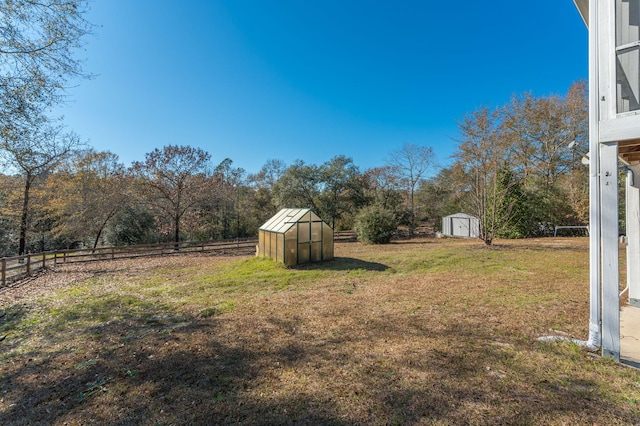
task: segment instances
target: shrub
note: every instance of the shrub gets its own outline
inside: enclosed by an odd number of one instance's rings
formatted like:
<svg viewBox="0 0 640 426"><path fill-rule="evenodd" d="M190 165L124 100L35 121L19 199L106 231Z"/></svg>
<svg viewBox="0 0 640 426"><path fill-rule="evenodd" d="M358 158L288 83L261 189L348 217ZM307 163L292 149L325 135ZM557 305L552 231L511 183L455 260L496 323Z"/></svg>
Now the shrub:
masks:
<svg viewBox="0 0 640 426"><path fill-rule="evenodd" d="M354 228L359 241L374 244L382 244L389 243L397 228L397 221L395 215L390 211L378 206L370 206L361 210L356 217Z"/></svg>

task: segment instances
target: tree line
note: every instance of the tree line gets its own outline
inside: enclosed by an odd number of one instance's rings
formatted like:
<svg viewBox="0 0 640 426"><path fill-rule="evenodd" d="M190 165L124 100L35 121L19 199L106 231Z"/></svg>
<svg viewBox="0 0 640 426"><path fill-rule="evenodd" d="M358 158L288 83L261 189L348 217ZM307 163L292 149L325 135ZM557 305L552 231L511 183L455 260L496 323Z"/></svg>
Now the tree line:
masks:
<svg viewBox="0 0 640 426"><path fill-rule="evenodd" d="M530 95L515 96L508 104L496 109L481 107L459 121L460 139L451 166L438 168L432 147L407 144L389 153L383 166L362 170L349 157L338 155L321 164L313 164L298 160L288 165L277 159L268 159L257 173L248 173L228 158L215 165L207 151L186 145L169 145L147 153L144 160L125 167L112 152L101 152L66 139L64 153L54 162L45 150L31 168L22 167L16 160L13 173L0 174L0 254L18 253L21 248L38 251L69 247L218 239L255 236L259 226L282 207L310 207L337 230L353 229L362 211L368 214L392 213L394 226L405 225L410 231L423 221L439 224L442 216L462 211L478 216L481 222L481 236L489 245L494 237L523 237L547 235L554 225L586 225L588 213L588 169L580 162L586 142L586 96L584 83L575 83L564 96L534 97ZM24 211L25 197L29 198L28 209Z"/></svg>
<svg viewBox="0 0 640 426"><path fill-rule="evenodd" d="M585 82L574 83L565 95L538 97L528 94L516 96L499 108L481 107L460 119L456 153L450 166L439 168L432 147L408 143L389 153L382 166L361 171L351 158L339 154L322 164L312 164L299 160L288 165L277 159L269 159L257 173L248 173L227 158L216 164L207 151L184 144L156 148L127 168L114 153L92 150L59 119L48 116L51 108L64 102L71 81L91 77L82 71L82 62L74 57L93 28L83 17L88 8L86 1L70 0L42 3L23 0L0 1L0 190L0 256L81 246L116 245L187 240L221 239L256 235L258 227L282 207L310 207L337 230L406 226L411 232L423 221L439 222L441 216L461 211L480 217L482 239L489 245L495 237L522 237L544 235L555 225L585 225L588 213L587 169L579 163L587 145L587 103Z"/></svg>
<svg viewBox="0 0 640 426"><path fill-rule="evenodd" d="M169 145L146 154L144 160L125 167L112 152L97 152L89 147L79 147L47 170L32 177L26 173L0 174L0 222L0 254L17 253L21 249L22 224L27 223L24 245L30 252L82 246L116 245L189 240L205 240L255 236L259 227L281 207L311 207L337 229L351 228L357 211L377 199L387 202L392 198L399 200L400 195L390 193L396 189L379 187L379 172L362 173L349 157L337 156L320 165L308 164L299 160L288 166L279 160L268 160L258 173L249 174L228 158L213 166L210 154L201 149L188 146ZM23 212L25 195L29 198L28 209ZM394 202L392 207L400 214L403 210Z"/></svg>

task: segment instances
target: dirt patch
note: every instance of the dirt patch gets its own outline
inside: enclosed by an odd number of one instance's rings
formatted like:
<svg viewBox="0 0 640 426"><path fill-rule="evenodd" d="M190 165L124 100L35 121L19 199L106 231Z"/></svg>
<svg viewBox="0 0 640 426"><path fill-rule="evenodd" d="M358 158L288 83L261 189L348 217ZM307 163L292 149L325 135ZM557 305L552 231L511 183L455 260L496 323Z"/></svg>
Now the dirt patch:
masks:
<svg viewBox="0 0 640 426"><path fill-rule="evenodd" d="M241 258L251 257L250 255L214 256L207 254L196 254L144 257L129 259L121 259L63 264L59 264L35 275L9 284L0 289L0 307L20 301L37 298L52 291L70 286L87 279L107 274L130 276L139 276L147 272L161 267L168 268L175 266L183 267L215 264L235 261Z"/></svg>

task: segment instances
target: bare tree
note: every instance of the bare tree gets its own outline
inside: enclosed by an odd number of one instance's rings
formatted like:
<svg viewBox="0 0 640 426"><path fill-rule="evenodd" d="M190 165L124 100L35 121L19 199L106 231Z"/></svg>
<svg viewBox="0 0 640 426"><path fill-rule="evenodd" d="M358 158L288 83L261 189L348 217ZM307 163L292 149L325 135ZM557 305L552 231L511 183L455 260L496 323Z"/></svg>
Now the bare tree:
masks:
<svg viewBox="0 0 640 426"><path fill-rule="evenodd" d="M378 205L384 209L390 210L395 212L399 206L400 202L397 198L399 196L398 189L398 178L393 172L391 166L383 166L366 170L363 174L364 187L365 193L371 203Z"/></svg>
<svg viewBox="0 0 640 426"><path fill-rule="evenodd" d="M234 234L237 238L244 233L242 223L243 216L242 213L245 203L243 197L246 187L245 180L245 170L237 167L233 167L233 161L227 157L215 168L213 178L215 190L215 202L218 212L217 218L220 225L218 235L223 238L231 238Z"/></svg>
<svg viewBox="0 0 640 426"><path fill-rule="evenodd" d="M19 254L25 253L28 226L30 189L36 180L52 170L65 156L79 145L78 137L70 133L64 133L61 126L53 125L44 113L52 106L64 100L64 90L71 79L88 76L83 74L81 61L74 56L83 45L83 37L91 31L91 25L82 17L87 9L87 2L82 0L35 1L31 0L0 0L0 152L6 168L16 170L23 174L25 185L20 225Z"/></svg>
<svg viewBox="0 0 640 426"><path fill-rule="evenodd" d="M88 2L84 0L64 0L46 1L24 0L0 0L0 79L0 97L2 116L4 123L12 121L12 117L24 117L27 112L36 108L39 112L42 105L49 106L62 100L63 90L70 79L87 76L82 71L81 61L74 56L84 45L83 38L92 31L92 25L83 18L88 9Z"/></svg>
<svg viewBox="0 0 640 426"><path fill-rule="evenodd" d="M99 152L89 149L75 156L56 173L51 175L47 181L48 194L47 209L56 222L54 233L60 236L68 236L77 240L84 240L88 237L93 238L92 248L96 248L107 224L125 204L130 194L128 190L128 179L124 167L118 160L118 156L110 152Z"/></svg>
<svg viewBox="0 0 640 426"><path fill-rule="evenodd" d="M270 192L277 181L284 173L287 167L283 161L278 159L268 159L258 173L249 175L247 180L259 189L268 189Z"/></svg>
<svg viewBox="0 0 640 426"><path fill-rule="evenodd" d="M567 147L570 143L587 150L587 127L588 107L585 82L578 82L571 86L566 96L557 96L535 97L530 94L514 96L504 108L504 115L502 122L505 132L505 137L509 137L512 143L515 170L530 186L537 184L541 189L546 190L554 186L559 178L564 175L573 167L572 152Z"/></svg>
<svg viewBox="0 0 640 426"><path fill-rule="evenodd" d="M211 156L202 149L185 146L179 146L169 145L146 154L144 162L135 162L132 166L132 173L139 178L140 189L143 197L152 208L157 211L172 224L175 243L180 242L180 225L182 217L203 198L208 184L206 177L207 167Z"/></svg>
<svg viewBox="0 0 640 426"><path fill-rule="evenodd" d="M390 154L387 163L398 177L402 188L408 192L408 198L410 221L410 232L412 236L416 226L415 201L415 193L420 181L426 178L428 173L434 169L436 160L433 148L425 146L421 146L413 144L404 144L401 148L394 151Z"/></svg>
<svg viewBox="0 0 640 426"><path fill-rule="evenodd" d="M483 107L468 115L459 123L460 137L458 150L455 155L456 163L453 169L456 174L454 178L459 184L460 191L466 193L461 203L466 206L469 213L476 215L480 222L480 236L487 245L491 245L498 230L510 220L514 205L517 200L510 200L510 187L517 181L512 177L509 161L509 156L511 152L511 145L508 139L504 137L501 127L501 111Z"/></svg>
<svg viewBox="0 0 640 426"><path fill-rule="evenodd" d="M0 158L6 168L16 170L23 178L23 198L21 212L18 254L25 254L27 235L29 227L30 197L33 184L38 179L42 179L75 150L81 146L80 138L73 133L65 133L64 128L60 125L55 126L44 119L33 128L22 128L20 132L5 132L0 142Z"/></svg>

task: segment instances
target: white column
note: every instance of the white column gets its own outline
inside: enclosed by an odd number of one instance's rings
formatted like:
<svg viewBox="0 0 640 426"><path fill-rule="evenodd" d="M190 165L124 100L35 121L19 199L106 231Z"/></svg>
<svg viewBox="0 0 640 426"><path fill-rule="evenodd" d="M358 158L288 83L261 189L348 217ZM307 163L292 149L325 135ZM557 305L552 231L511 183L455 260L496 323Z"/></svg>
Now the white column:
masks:
<svg viewBox="0 0 640 426"><path fill-rule="evenodd" d="M602 355L618 361L620 358L620 318L619 289L619 235L618 212L618 154L617 143L600 143L600 154L601 222L602 262Z"/></svg>
<svg viewBox="0 0 640 426"><path fill-rule="evenodd" d="M633 306L640 307L640 164L630 165L627 173L626 194L626 225L627 247L627 284L629 288L629 304Z"/></svg>
<svg viewBox="0 0 640 426"><path fill-rule="evenodd" d="M600 188L599 133L600 101L599 97L600 89L599 85L598 38L598 8L599 4L597 0L589 0L589 145L590 158L589 173L589 187L590 197L589 220L590 250L590 313L588 345L594 348L601 348L601 275Z"/></svg>

